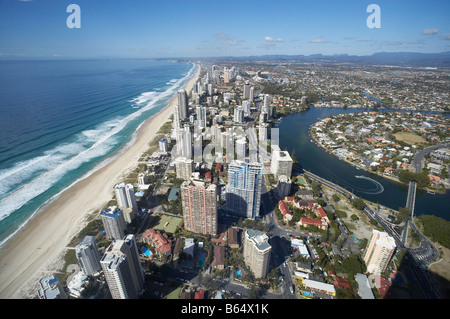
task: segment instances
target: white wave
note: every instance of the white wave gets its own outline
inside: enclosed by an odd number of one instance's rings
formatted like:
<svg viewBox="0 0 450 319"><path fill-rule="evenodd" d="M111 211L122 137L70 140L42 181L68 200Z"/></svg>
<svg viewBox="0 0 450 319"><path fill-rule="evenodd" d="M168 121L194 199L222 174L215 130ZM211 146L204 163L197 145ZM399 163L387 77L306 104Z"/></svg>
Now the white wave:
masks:
<svg viewBox="0 0 450 319"><path fill-rule="evenodd" d="M131 100L130 102L139 105L144 103L147 102L152 99L157 92L155 91L152 91L148 92L144 92L142 93L137 97Z"/></svg>
<svg viewBox="0 0 450 319"><path fill-rule="evenodd" d="M373 183L376 187L373 191L372 189L365 191L360 191L367 194L375 195L376 194L380 194L384 192L384 188L381 183L377 182L379 181L374 180L371 178L361 175L359 176L355 176L355 178L368 180L369 181Z"/></svg>
<svg viewBox="0 0 450 319"><path fill-rule="evenodd" d="M16 164L12 169L0 171L0 185L6 185L3 190L3 195L12 190L11 187L15 185L20 184L19 180L23 181L32 174L40 170L45 172L29 182L12 191L0 200L0 220L5 218L18 209L53 186L57 182L67 173L76 169L85 163L93 159L107 154L115 144L116 142L113 136L125 128L127 124L155 106L157 102L162 100L174 94L179 87L189 78L196 68L195 64L184 77L174 81L170 88L162 92L144 92L142 96L146 97L148 102L144 107L120 120L116 119L102 124L97 128L92 130L86 130L80 133L78 141L70 144L64 144L34 159ZM19 179L14 179L14 185L10 182L9 186L4 180L9 177L19 177ZM95 142L87 148L85 144L79 142ZM42 166L37 165L39 162Z"/></svg>

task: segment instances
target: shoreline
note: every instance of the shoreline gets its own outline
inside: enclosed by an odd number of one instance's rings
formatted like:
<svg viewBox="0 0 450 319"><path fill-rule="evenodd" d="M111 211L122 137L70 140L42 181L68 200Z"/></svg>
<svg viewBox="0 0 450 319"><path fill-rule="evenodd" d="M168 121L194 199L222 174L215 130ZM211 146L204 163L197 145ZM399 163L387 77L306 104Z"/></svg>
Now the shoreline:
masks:
<svg viewBox="0 0 450 319"><path fill-rule="evenodd" d="M93 213L97 212L113 198L113 186L123 178L127 176L129 172L137 167L139 159L149 148L149 144L157 134L161 126L166 123L173 112L173 107L178 103L176 94L169 98L165 107L147 119L143 123L136 131L136 138L132 144L115 158L85 178L76 182L46 204L12 237L0 248L0 299L29 299L35 297L29 293L38 284L38 280L44 275L48 273L47 267L57 260L70 240L84 227L89 216ZM194 82L198 79L201 67L194 63L196 68L195 72L180 89L184 88L188 93L192 88Z"/></svg>

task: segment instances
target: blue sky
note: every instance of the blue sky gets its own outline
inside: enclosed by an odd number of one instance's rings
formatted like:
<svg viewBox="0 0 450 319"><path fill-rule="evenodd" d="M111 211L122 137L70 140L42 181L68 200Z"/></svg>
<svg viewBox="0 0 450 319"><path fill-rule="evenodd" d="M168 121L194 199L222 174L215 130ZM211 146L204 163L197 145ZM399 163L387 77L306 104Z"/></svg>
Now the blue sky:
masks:
<svg viewBox="0 0 450 319"><path fill-rule="evenodd" d="M450 51L450 0L382 0L316 0L312 1L294 0L260 1L249 0L229 1L205 0L69 0L0 0L0 58L129 58L242 56L276 54L336 54L369 55L375 52L439 52ZM366 11L368 4L378 4L381 10L381 28L368 28L366 20L369 15ZM66 21L70 14L66 10L70 3L78 4L81 9L81 28L67 28Z"/></svg>

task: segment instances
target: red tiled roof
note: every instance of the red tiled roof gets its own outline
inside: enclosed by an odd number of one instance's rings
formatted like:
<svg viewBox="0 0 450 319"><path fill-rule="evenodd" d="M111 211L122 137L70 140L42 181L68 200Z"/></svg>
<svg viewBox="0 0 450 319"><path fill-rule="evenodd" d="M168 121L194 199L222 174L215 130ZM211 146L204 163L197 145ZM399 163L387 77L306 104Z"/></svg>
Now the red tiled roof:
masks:
<svg viewBox="0 0 450 319"><path fill-rule="evenodd" d="M320 205L317 209L317 213L318 212L320 217L323 218L323 217L327 217L327 216L324 210Z"/></svg>
<svg viewBox="0 0 450 319"><path fill-rule="evenodd" d="M306 218L302 217L300 220L301 224L313 225L316 226L320 227L322 224L321 220L316 219Z"/></svg>
<svg viewBox="0 0 450 319"><path fill-rule="evenodd" d="M284 215L288 214L292 214L288 206L284 201L280 200L279 203L279 208L282 214Z"/></svg>

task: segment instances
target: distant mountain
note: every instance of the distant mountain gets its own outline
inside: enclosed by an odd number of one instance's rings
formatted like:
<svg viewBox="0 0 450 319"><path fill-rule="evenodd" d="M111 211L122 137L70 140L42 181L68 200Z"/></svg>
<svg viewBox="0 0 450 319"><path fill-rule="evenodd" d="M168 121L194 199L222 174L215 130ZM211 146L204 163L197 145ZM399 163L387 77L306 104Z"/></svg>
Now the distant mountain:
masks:
<svg viewBox="0 0 450 319"><path fill-rule="evenodd" d="M315 54L307 56L303 55L267 55L259 56L237 57L229 57L205 58L205 60L240 61L248 60L249 61L287 61L333 63L353 63L371 65L385 65L400 66L423 67L427 67L450 68L450 51L439 53L396 52L379 52L366 56L360 56L344 54L330 55Z"/></svg>

